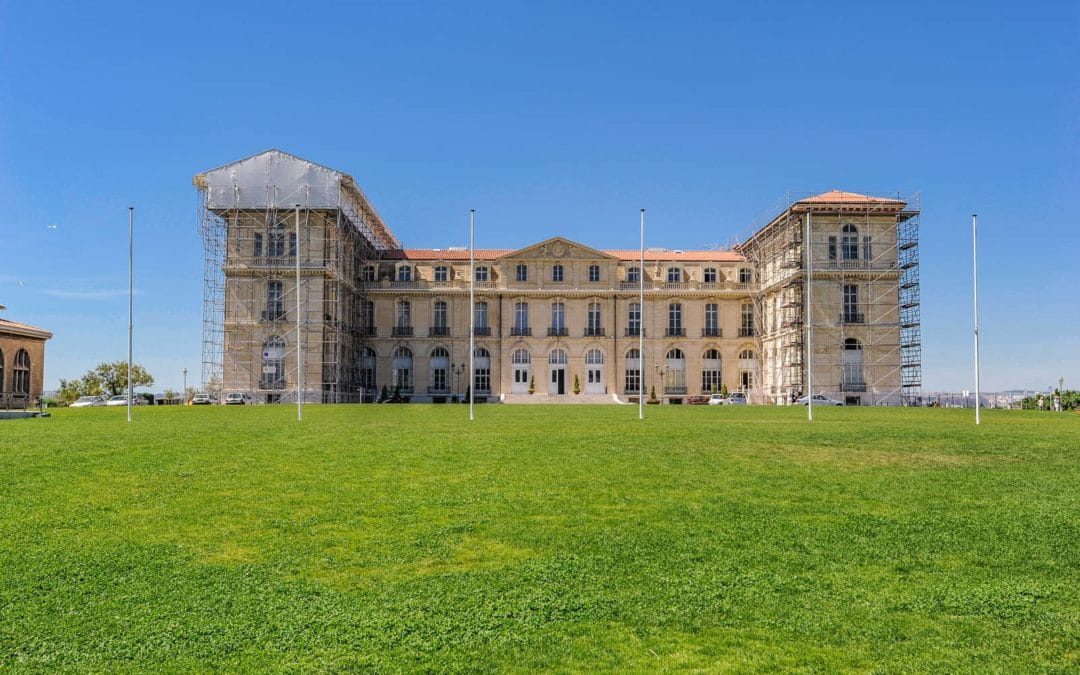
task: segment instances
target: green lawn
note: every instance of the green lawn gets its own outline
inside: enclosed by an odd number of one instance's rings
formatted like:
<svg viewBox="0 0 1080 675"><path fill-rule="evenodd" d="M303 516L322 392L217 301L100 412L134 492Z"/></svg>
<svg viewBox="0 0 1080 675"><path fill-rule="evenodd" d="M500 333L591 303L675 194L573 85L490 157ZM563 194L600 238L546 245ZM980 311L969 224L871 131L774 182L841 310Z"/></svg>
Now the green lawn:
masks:
<svg viewBox="0 0 1080 675"><path fill-rule="evenodd" d="M950 410L818 409L812 425L798 408L649 407L643 423L632 406L477 406L477 421L469 423L465 406L308 406L301 424L289 406L135 409L136 422L126 425L123 409L59 410L52 419L0 421L0 669L33 670L634 670L1077 671L1080 667L1080 419L1078 415L988 411L977 429L970 412Z"/></svg>

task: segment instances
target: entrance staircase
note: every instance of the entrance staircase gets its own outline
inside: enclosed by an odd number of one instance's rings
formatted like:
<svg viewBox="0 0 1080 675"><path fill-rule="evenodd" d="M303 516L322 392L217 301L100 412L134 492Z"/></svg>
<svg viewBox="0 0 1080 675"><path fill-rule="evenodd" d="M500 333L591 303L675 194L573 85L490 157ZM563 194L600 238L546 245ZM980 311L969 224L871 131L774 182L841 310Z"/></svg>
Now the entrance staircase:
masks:
<svg viewBox="0 0 1080 675"><path fill-rule="evenodd" d="M537 393L532 395L526 394L505 394L501 399L503 403L512 404L603 404L612 405L625 403L612 394L579 394L553 395Z"/></svg>

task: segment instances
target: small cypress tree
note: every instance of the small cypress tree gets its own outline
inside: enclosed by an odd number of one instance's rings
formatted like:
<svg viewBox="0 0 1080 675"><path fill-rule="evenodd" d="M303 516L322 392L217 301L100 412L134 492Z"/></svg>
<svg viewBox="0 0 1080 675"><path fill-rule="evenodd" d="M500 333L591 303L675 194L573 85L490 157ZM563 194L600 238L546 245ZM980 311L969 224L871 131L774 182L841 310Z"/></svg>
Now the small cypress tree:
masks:
<svg viewBox="0 0 1080 675"><path fill-rule="evenodd" d="M721 387L720 392L721 396L726 398L729 394L729 392L726 384L722 384Z"/></svg>
<svg viewBox="0 0 1080 675"><path fill-rule="evenodd" d="M576 373L574 377L573 390L574 394L577 395L581 393L581 386L579 377Z"/></svg>
<svg viewBox="0 0 1080 675"><path fill-rule="evenodd" d="M528 394L533 395L535 392L535 375L531 375L528 390Z"/></svg>

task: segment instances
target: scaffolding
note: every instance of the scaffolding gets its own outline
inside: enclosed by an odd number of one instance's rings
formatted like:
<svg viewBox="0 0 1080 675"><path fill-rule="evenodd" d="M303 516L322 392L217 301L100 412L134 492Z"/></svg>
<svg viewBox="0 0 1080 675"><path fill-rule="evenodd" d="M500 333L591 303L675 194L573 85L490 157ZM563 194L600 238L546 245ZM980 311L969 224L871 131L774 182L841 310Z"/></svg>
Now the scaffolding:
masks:
<svg viewBox="0 0 1080 675"><path fill-rule="evenodd" d="M755 337L764 399L781 405L811 393L822 393L849 405L916 405L920 402L921 372L920 309L918 238L920 208L918 195L881 197L836 191L815 195L788 194L783 204L738 248L754 266L755 276L751 294L755 308ZM812 335L813 360L808 359L808 336ZM807 371L808 361L813 363L813 373ZM814 305L807 306L808 290Z"/></svg>
<svg viewBox="0 0 1080 675"><path fill-rule="evenodd" d="M204 390L217 394L226 391L248 392L263 402L354 402L363 399L365 386L363 356L372 321L360 273L364 265L401 246L350 176L276 150L271 150L198 175L193 180L199 194L198 226L204 245L202 380Z"/></svg>

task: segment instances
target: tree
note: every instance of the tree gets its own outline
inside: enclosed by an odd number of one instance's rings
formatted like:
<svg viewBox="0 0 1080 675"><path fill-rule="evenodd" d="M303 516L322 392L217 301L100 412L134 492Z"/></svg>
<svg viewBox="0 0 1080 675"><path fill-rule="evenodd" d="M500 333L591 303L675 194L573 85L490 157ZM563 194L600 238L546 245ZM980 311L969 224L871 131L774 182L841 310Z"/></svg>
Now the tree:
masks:
<svg viewBox="0 0 1080 675"><path fill-rule="evenodd" d="M528 394L533 395L535 392L535 374L531 375L528 390Z"/></svg>
<svg viewBox="0 0 1080 675"><path fill-rule="evenodd" d="M725 398L729 396L729 391L726 384L722 384L721 386L720 393L721 397Z"/></svg>
<svg viewBox="0 0 1080 675"><path fill-rule="evenodd" d="M128 381L128 365L124 360L111 363L101 363L94 370L87 373L84 378L92 375L97 377L103 390L111 395L123 394L127 389ZM133 364L131 373L133 387L151 386L154 382L154 378L140 364Z"/></svg>
<svg viewBox="0 0 1080 675"><path fill-rule="evenodd" d="M178 396L177 392L171 389L166 389L164 392L164 400L170 401L177 398Z"/></svg>
<svg viewBox="0 0 1080 675"><path fill-rule="evenodd" d="M576 396L581 393L581 386L579 376L576 374L574 375L573 392Z"/></svg>

